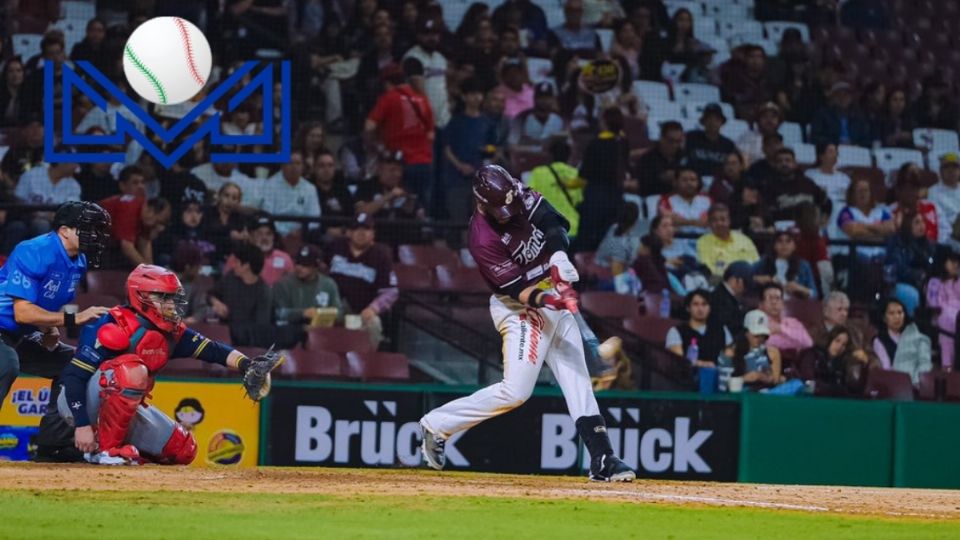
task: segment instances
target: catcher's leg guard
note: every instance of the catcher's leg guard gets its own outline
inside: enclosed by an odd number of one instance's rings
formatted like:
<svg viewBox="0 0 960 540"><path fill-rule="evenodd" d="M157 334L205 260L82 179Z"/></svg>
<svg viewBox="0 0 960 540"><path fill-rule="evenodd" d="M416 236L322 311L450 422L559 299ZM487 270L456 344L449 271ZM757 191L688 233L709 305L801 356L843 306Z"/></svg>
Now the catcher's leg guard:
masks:
<svg viewBox="0 0 960 540"><path fill-rule="evenodd" d="M147 367L135 354L124 354L101 365L100 387L100 405L98 421L98 433L100 450L112 454L119 453L128 434L131 423L150 385L150 377ZM130 449L123 449L122 454L126 458L130 453Z"/></svg>
<svg viewBox="0 0 960 540"><path fill-rule="evenodd" d="M197 451L197 446L196 441L192 433L189 432L181 425L177 423L172 433L162 450L158 462L166 464L175 464L188 465L195 459Z"/></svg>

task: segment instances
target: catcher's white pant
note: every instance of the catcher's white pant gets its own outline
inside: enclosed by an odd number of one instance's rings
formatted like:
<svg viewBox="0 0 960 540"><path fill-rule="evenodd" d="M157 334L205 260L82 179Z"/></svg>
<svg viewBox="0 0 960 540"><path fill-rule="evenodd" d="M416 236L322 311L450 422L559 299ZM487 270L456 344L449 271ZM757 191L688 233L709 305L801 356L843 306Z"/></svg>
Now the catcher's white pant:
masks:
<svg viewBox="0 0 960 540"><path fill-rule="evenodd" d="M489 304L493 321L502 337L502 350L504 370L503 380L469 395L447 403L425 415L421 421L433 433L446 439L483 421L511 410L523 404L531 395L544 362L548 364L563 393L570 414L575 420L583 416L599 415L599 410L585 362L581 335L572 314L565 310L536 309L526 306L506 296L493 295Z"/></svg>

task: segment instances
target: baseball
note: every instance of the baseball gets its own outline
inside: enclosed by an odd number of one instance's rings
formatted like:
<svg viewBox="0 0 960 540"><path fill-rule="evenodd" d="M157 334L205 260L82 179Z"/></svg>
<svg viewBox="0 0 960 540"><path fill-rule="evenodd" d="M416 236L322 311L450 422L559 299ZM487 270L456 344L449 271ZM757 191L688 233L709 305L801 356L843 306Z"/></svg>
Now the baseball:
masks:
<svg viewBox="0 0 960 540"><path fill-rule="evenodd" d="M156 17L141 24L132 34L124 46L123 67L126 78L132 89L143 98L155 104L171 105L187 101L198 93L206 83L211 70L212 60L209 43L199 29L189 21L176 17Z"/></svg>

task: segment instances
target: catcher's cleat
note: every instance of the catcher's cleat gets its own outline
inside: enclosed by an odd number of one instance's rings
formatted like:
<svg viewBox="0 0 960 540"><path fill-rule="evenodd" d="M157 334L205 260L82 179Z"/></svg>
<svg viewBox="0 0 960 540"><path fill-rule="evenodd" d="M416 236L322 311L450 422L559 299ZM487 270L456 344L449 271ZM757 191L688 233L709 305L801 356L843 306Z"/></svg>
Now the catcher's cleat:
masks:
<svg viewBox="0 0 960 540"><path fill-rule="evenodd" d="M438 470L442 470L445 465L445 457L444 450L445 440L436 435L425 426L421 420L422 442L421 448L423 456L429 467Z"/></svg>
<svg viewBox="0 0 960 540"><path fill-rule="evenodd" d="M614 455L610 454L604 454L593 459L590 467L589 479L594 481L611 482L632 482L636 477L636 473L622 461Z"/></svg>
<svg viewBox="0 0 960 540"><path fill-rule="evenodd" d="M80 463L85 462L84 453L74 446L49 446L39 445L33 460L37 462L56 463Z"/></svg>
<svg viewBox="0 0 960 540"><path fill-rule="evenodd" d="M86 453L85 458L89 463L103 465L138 465L144 462L135 446L129 444L95 453Z"/></svg>

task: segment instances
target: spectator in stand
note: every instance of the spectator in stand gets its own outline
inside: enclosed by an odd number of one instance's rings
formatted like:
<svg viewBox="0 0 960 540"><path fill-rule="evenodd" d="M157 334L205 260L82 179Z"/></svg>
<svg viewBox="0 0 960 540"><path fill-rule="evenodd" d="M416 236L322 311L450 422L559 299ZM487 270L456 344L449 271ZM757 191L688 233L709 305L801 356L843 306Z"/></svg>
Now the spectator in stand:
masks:
<svg viewBox="0 0 960 540"><path fill-rule="evenodd" d="M232 182L225 182L217 193L215 205L207 210L209 214L205 220L208 226L207 230L211 240L216 244L217 250L216 260L219 262L225 260L234 243L248 241L248 234L245 217L239 212L242 195L241 188Z"/></svg>
<svg viewBox="0 0 960 540"><path fill-rule="evenodd" d="M938 241L942 243L946 242L952 231L952 225L960 214L960 156L955 152L950 152L940 156L940 181L929 189L927 198L937 206L938 224L944 224L938 227Z"/></svg>
<svg viewBox="0 0 960 540"><path fill-rule="evenodd" d="M686 359L691 346L695 340L700 354L693 364L694 367L715 367L720 355L732 359L734 355L734 339L727 327L720 325L713 326L708 322L711 309L709 293L703 290L695 290L686 295L683 302L683 306L689 317L687 321L681 325L670 329L666 336L665 345L666 349L682 358Z"/></svg>
<svg viewBox="0 0 960 540"><path fill-rule="evenodd" d="M112 217L110 240L118 249L109 249L104 252L104 268L132 268L140 264L154 264L152 243L165 229L171 218L171 207L167 199L157 198L146 199L132 195L116 195L98 202Z"/></svg>
<svg viewBox="0 0 960 540"><path fill-rule="evenodd" d="M650 222L650 233L642 238L634 270L645 289L655 291L667 288L684 295L686 291L681 281L687 272L694 269L696 264L696 251L690 249L689 243L679 241L675 239L675 229L672 216L658 215Z"/></svg>
<svg viewBox="0 0 960 540"><path fill-rule="evenodd" d="M662 195L673 190L675 178L675 173L678 168L686 165L686 159L684 151L685 139L683 127L678 121L668 121L661 124L660 138L656 145L641 156L637 161L633 173L640 183L640 194L645 197L652 195Z"/></svg>
<svg viewBox="0 0 960 540"><path fill-rule="evenodd" d="M887 92L886 85L880 81L871 81L864 86L860 97L858 111L863 121L866 123L871 144L877 144L878 139L874 137L875 133L874 129L886 115L886 108Z"/></svg>
<svg viewBox="0 0 960 540"><path fill-rule="evenodd" d="M808 124L822 104L823 96L814 79L814 71L807 52L807 46L802 40L800 32L793 28L789 28L783 34L775 67L776 74L772 77L777 85L776 102L782 110L786 120L804 125Z"/></svg>
<svg viewBox="0 0 960 540"><path fill-rule="evenodd" d="M740 232L731 230L730 223L730 212L728 206L721 204L713 204L708 211L708 222L711 230L697 240L697 257L700 263L706 266L714 276L726 275L726 269L733 263L739 261L745 262L751 265L759 261L759 255L756 247L751 239Z"/></svg>
<svg viewBox="0 0 960 540"><path fill-rule="evenodd" d="M867 146L871 144L869 129L867 124L852 107L853 100L852 89L849 83L841 81L836 83L829 89L828 96L830 101L828 106L820 110L813 119L810 133L812 142L816 144L837 144Z"/></svg>
<svg viewBox="0 0 960 540"><path fill-rule="evenodd" d="M919 375L932 370L932 355L930 338L922 333L908 314L904 306L899 300L891 298L883 302L878 323L878 335L873 341L873 349L883 369L899 371L909 374L914 385L919 384Z"/></svg>
<svg viewBox="0 0 960 540"><path fill-rule="evenodd" d="M743 47L743 61L731 59L732 68L727 71L721 83L721 95L724 102L731 103L735 108L737 117L746 118L755 118L759 109L766 103L775 99L773 82L768 78L766 54L761 46L751 44Z"/></svg>
<svg viewBox="0 0 960 540"><path fill-rule="evenodd" d="M184 322L191 325L205 320L208 308L207 295L208 289L198 284L201 269L205 262L204 257L199 247L194 244L185 242L178 245L174 253L170 267L176 273L182 284L186 301L186 305L183 311Z"/></svg>
<svg viewBox="0 0 960 540"><path fill-rule="evenodd" d="M302 153L295 150L291 152L289 161L281 166L280 170L264 182L264 201L263 210L275 216L292 216L312 218L321 218L321 211L316 187L303 177L304 168ZM277 227L277 231L282 237L303 229L301 225L295 222L281 222ZM318 224L310 223L309 228L317 228Z"/></svg>
<svg viewBox="0 0 960 540"><path fill-rule="evenodd" d="M623 185L626 175L627 143L622 136L623 116L619 108L612 107L605 110L602 117L603 129L587 146L580 168L580 175L586 182L583 201L579 209L581 220L574 251L594 251L599 244L610 225L614 222L623 202Z"/></svg>
<svg viewBox="0 0 960 540"><path fill-rule="evenodd" d="M798 298L817 298L817 289L813 272L809 263L798 256L796 252L797 245L796 240L799 230L778 230L771 248L756 265L754 281L762 285L773 283L779 284L784 290L785 299Z"/></svg>
<svg viewBox="0 0 960 540"><path fill-rule="evenodd" d="M294 272L285 276L272 287L272 296L274 319L277 325L278 342L281 347L291 347L303 340L305 327L311 326L313 321L323 309L333 308L337 311L335 319L342 319L342 309L339 290L336 283L328 276L321 273L319 269L322 262L322 254L317 247L308 244L301 247L295 258Z"/></svg>
<svg viewBox="0 0 960 540"><path fill-rule="evenodd" d="M665 60L668 48L662 32L669 19L665 8L661 2L654 3L642 3L631 8L627 8L630 14L629 18L641 40L641 49L638 61L639 69L639 78L643 80L662 81L662 65Z"/></svg>
<svg viewBox="0 0 960 540"><path fill-rule="evenodd" d="M207 264L214 260L216 247L211 241L211 237L205 225L203 209L204 201L192 198L188 198L180 201L179 219L154 241L154 250L157 262L162 266L170 266L178 245L183 244L192 244L200 250Z"/></svg>
<svg viewBox="0 0 960 540"><path fill-rule="evenodd" d="M117 184L120 194L125 195L131 195L137 197L147 197L147 186L146 177L143 169L134 165L123 167L118 175Z"/></svg>
<svg viewBox="0 0 960 540"><path fill-rule="evenodd" d="M694 36L694 22L692 13L687 8L680 8L675 11L671 20L666 39L667 51L666 61L677 64L693 65L697 59L698 51L702 48L702 44Z"/></svg>
<svg viewBox="0 0 960 540"><path fill-rule="evenodd" d="M774 102L767 102L758 109L756 119L752 130L745 132L736 142L737 147L743 152L749 163L773 156L767 152L766 136L779 135L778 131L782 120L782 114L779 107ZM782 136L779 141L782 145Z"/></svg>
<svg viewBox="0 0 960 540"><path fill-rule="evenodd" d="M799 206L804 203L811 203L817 206L821 211L821 215L831 215L831 202L823 190L804 175L798 168L793 150L788 148L782 148L777 152L776 165L778 175L776 181L766 184L763 194L763 199L771 208L772 218L776 221L797 221L799 217Z"/></svg>
<svg viewBox="0 0 960 540"><path fill-rule="evenodd" d="M435 131L435 123L430 103L425 96L415 90L409 83L411 79L422 75L423 66L414 58L404 60L403 69L393 65L385 70L384 77L386 88L366 120L365 129L368 135L378 131L384 146L391 152L402 152L406 166L404 173L406 185L419 196L425 207L429 202L429 197L432 187L433 165L433 150Z"/></svg>
<svg viewBox="0 0 960 540"><path fill-rule="evenodd" d="M363 184L355 193L355 214L363 213L371 217L384 220L426 220L426 213L416 195L407 191L403 184L403 159L401 155L386 152L381 155L378 164L378 173L376 178ZM416 243L419 233L406 227L393 227L382 231L381 241L392 246L405 242ZM458 203L465 204L473 199L470 192L458 191L456 194ZM466 219L460 214L458 223L465 223Z"/></svg>
<svg viewBox="0 0 960 540"><path fill-rule="evenodd" d="M938 72L926 77L923 82L923 87L921 95L915 104L914 116L917 127L925 127L952 130L957 129L960 112L956 103L950 96L951 92L949 86L940 73Z"/></svg>
<svg viewBox="0 0 960 540"><path fill-rule="evenodd" d="M437 216L449 215L451 220L458 223L466 223L472 211L471 193L473 176L477 168L482 165L485 150L494 144L495 138L493 127L481 109L484 96L482 88L476 79L467 79L461 84L462 106L454 115L444 131L444 181L435 194L436 204L433 214Z"/></svg>
<svg viewBox="0 0 960 540"><path fill-rule="evenodd" d="M335 156L329 151L323 151L314 160L313 173L310 178L317 189L322 216L347 218L353 216L354 201L353 197L347 186L342 174L338 169ZM334 226L335 230L342 227Z"/></svg>
<svg viewBox="0 0 960 540"><path fill-rule="evenodd" d="M81 189L79 184L73 176L79 164L68 162L62 162L31 168L20 177L13 195L25 204L36 205L59 205L68 201L80 201ZM54 151L64 153L75 153L70 149L61 146ZM49 230L49 222L46 227L37 231L34 235L43 234Z"/></svg>
<svg viewBox="0 0 960 540"><path fill-rule="evenodd" d="M546 42L549 31L546 17L544 11L531 0L506 0L493 11L492 18L494 28L498 33L510 28L517 28L523 35L522 41L528 44L529 49L542 53L546 52Z"/></svg>
<svg viewBox="0 0 960 540"><path fill-rule="evenodd" d="M610 27L617 20L622 19L625 15L623 9L618 0L584 0L583 4L584 8L583 22L587 25L605 27Z"/></svg>
<svg viewBox="0 0 960 540"><path fill-rule="evenodd" d="M850 182L850 177L836 168L838 154L837 145L830 143L816 145L817 167L805 170L805 175L825 192L831 203L832 212L829 218L827 230L830 238L838 238L837 216L846 204L846 195L849 190Z"/></svg>
<svg viewBox="0 0 960 540"><path fill-rule="evenodd" d="M849 338L850 352L855 359L868 367L873 367L877 360L859 328L849 320L850 301L848 296L843 291L833 291L825 299L822 304L823 320L809 330L815 346L825 350L832 342L831 333L837 328L843 328Z"/></svg>
<svg viewBox="0 0 960 540"><path fill-rule="evenodd" d="M568 163L571 153L570 145L564 140L556 140L550 145L551 163L534 168L530 173L529 187L540 194L571 224L567 235L573 240L579 232L580 218L578 207L583 201L584 182L577 169Z"/></svg>
<svg viewBox="0 0 960 540"><path fill-rule="evenodd" d="M920 302L920 292L923 288L927 278L932 274L936 246L926 235L926 226L922 216L914 211L906 211L898 234L890 237L887 243L885 265L885 275L895 273L896 283L893 294L904 306L908 316L912 317Z"/></svg>
<svg viewBox="0 0 960 540"><path fill-rule="evenodd" d="M881 146L892 147L913 147L913 130L916 126L908 99L907 91L901 87L893 87L886 96L884 113L871 126L872 141L879 141Z"/></svg>
<svg viewBox="0 0 960 540"><path fill-rule="evenodd" d="M636 261L641 243L641 237L631 234L634 225L639 217L639 208L631 202L626 202L621 207L616 223L610 227L597 249L594 260L598 266L609 269L613 277L613 286L617 293L628 294L639 292L640 283L636 281L636 277L631 275L630 268Z"/></svg>
<svg viewBox="0 0 960 540"><path fill-rule="evenodd" d="M504 97L504 116L512 121L521 113L530 109L535 106L535 92L533 86L528 82L525 64L518 60L506 59L500 69L500 83L497 87Z"/></svg>
<svg viewBox="0 0 960 540"><path fill-rule="evenodd" d="M369 332L372 341L376 346L383 338L383 328L380 316L390 309L398 298L396 279L392 266L392 257L388 248L375 242L374 223L371 215L360 213L352 222L345 238L335 239L327 252L330 277L336 282L346 306L345 313L359 313L365 329Z"/></svg>
<svg viewBox="0 0 960 540"><path fill-rule="evenodd" d="M508 141L510 145L546 146L551 139L567 135L563 119L557 114L558 106L555 89L552 83L545 81L536 85L534 95L534 107L515 116L511 124L510 135Z"/></svg>
<svg viewBox="0 0 960 540"><path fill-rule="evenodd" d="M926 289L926 305L934 313L934 322L938 329L941 359L941 367L946 371L952 371L956 354L955 335L958 329L958 313L960 313L960 253L945 249L938 262L937 271L934 277L929 280Z"/></svg>
<svg viewBox="0 0 960 540"><path fill-rule="evenodd" d="M782 360L779 348L770 343L772 330L768 315L760 310L753 310L746 314L743 321L744 333L737 338L734 347L733 365L734 367L733 376L743 377L744 383L754 388L774 386L785 381L782 372Z"/></svg>
<svg viewBox="0 0 960 540"><path fill-rule="evenodd" d="M783 137L778 133L764 136L763 143L763 158L758 160L754 161L747 171L746 175L750 183L763 191L767 185L776 181L779 175L776 164L778 151L783 148Z"/></svg>
<svg viewBox="0 0 960 540"><path fill-rule="evenodd" d="M447 75L447 59L438 49L440 42L440 33L443 25L442 20L427 17L420 21L417 38L418 44L405 53L404 60L412 58L418 60L423 67L423 88L429 102L436 128L440 129L444 128L451 118L448 100Z"/></svg>
<svg viewBox="0 0 960 540"><path fill-rule="evenodd" d="M270 323L272 315L270 289L259 275L265 265L262 251L249 244L237 244L233 249L232 258L237 262L232 272L224 274L209 292L208 299L212 312L223 322L229 325L232 343L239 346L254 346L265 347L271 345L274 331Z"/></svg>
<svg viewBox="0 0 960 540"><path fill-rule="evenodd" d="M691 131L686 134L686 151L688 164L699 176L715 176L724 165L728 156L738 150L732 141L719 133L726 120L722 109L717 103L711 103L704 108L700 120L703 129Z"/></svg>
<svg viewBox="0 0 960 540"><path fill-rule="evenodd" d="M504 114L505 108L505 97L502 89L498 87L494 87L486 92L484 103L484 113L492 126L494 131L494 146L501 151L506 147L512 123Z"/></svg>
<svg viewBox="0 0 960 540"><path fill-rule="evenodd" d="M592 27L583 24L583 18L584 4L583 0L566 0L563 7L564 19L563 24L551 29L553 46L570 51L588 51L592 52L599 49L599 39L596 32Z"/></svg>
<svg viewBox="0 0 960 540"><path fill-rule="evenodd" d="M242 205L257 209L261 208L264 195L261 182L253 179L238 170L235 163L209 162L198 165L190 170L191 174L203 182L210 193L217 193L225 183L230 182L238 186L243 194Z"/></svg>
<svg viewBox="0 0 960 540"><path fill-rule="evenodd" d="M293 261L287 253L278 247L277 238L277 233L273 219L268 214L258 213L250 220L248 244L255 246L261 253L263 258L262 268L256 272L260 279L265 283L267 287L271 287L283 277L293 271ZM229 256L222 272L225 274L234 270L241 261Z"/></svg>
<svg viewBox="0 0 960 540"><path fill-rule="evenodd" d="M813 341L803 324L797 319L783 315L784 303L783 288L777 283L770 282L764 285L761 290L761 300L758 308L769 317L770 338L768 344L781 350L803 350L813 346Z"/></svg>
<svg viewBox="0 0 960 540"><path fill-rule="evenodd" d="M111 171L113 164L109 162L103 162L99 163L92 163L82 164L76 178L81 188L81 200L100 200L109 197L118 193L118 189L117 182Z"/></svg>
<svg viewBox="0 0 960 540"><path fill-rule="evenodd" d="M0 180L2 180L2 191L12 193L16 187L19 179L26 171L43 164L44 146L44 127L38 115L30 115L22 123L12 146L3 157L0 163Z"/></svg>
<svg viewBox="0 0 960 540"><path fill-rule="evenodd" d="M896 229L892 214L884 205L877 204L872 192L870 181L864 178L857 178L852 181L847 192L846 200L847 204L838 214L836 223L840 233L839 238L873 243L884 242L887 237L895 233ZM857 256L865 262L882 259L886 253L883 247L868 247L862 246L857 248Z"/></svg>
<svg viewBox="0 0 960 540"><path fill-rule="evenodd" d="M956 252L960 253L960 217L958 217L951 226L951 234L944 243L944 247Z"/></svg>
<svg viewBox="0 0 960 540"><path fill-rule="evenodd" d="M920 186L919 169L914 163L908 163L901 167L895 188L896 201L889 209L899 230L906 212L910 210L916 210L924 220L927 238L932 242L937 242L939 238L939 224L937 207L934 203L921 196L926 190Z"/></svg>
<svg viewBox="0 0 960 540"><path fill-rule="evenodd" d="M105 40L106 32L106 27L103 20L98 18L92 18L87 23L85 36L83 40L75 44L70 54L70 60L74 62L81 61L88 61L102 73L109 74L112 70L111 60L114 56L113 51L108 50Z"/></svg>
<svg viewBox="0 0 960 540"><path fill-rule="evenodd" d="M643 47L643 41L636 31L636 29L630 20L626 19L620 19L613 25L614 38L611 44L609 52L611 56L619 56L625 59L630 69L629 72L621 75L632 81L637 80L640 76L639 56Z"/></svg>
<svg viewBox="0 0 960 540"><path fill-rule="evenodd" d="M726 267L723 276L723 281L714 288L710 295L709 303L711 307L708 325L713 326L723 325L735 336L739 336L744 327L744 316L745 312L742 302L743 297L753 279L752 265L744 261L737 261Z"/></svg>
<svg viewBox="0 0 960 540"><path fill-rule="evenodd" d="M380 75L390 64L400 64L400 49L395 45L394 30L390 24L384 24L374 27L372 46L362 55L356 79L359 83L360 105L364 111L372 109L380 93Z"/></svg>
<svg viewBox="0 0 960 540"><path fill-rule="evenodd" d="M736 149L725 156L721 167L714 178L709 190L708 195L713 202L725 204L729 206L735 201L739 199L744 187L744 164L743 157Z"/></svg>
<svg viewBox="0 0 960 540"><path fill-rule="evenodd" d="M800 364L812 365L814 369L817 395L823 395L841 397L862 395L862 385L865 381L863 374L865 370L864 364L855 355L855 351L849 330L841 325L837 325L824 335L825 344L816 343L814 347L801 352Z"/></svg>
<svg viewBox="0 0 960 540"><path fill-rule="evenodd" d="M675 174L675 188L672 193L661 195L658 205L658 213L672 216L674 225L678 228L679 232L694 235L703 235L709 222L707 215L712 203L708 196L700 194L702 187L702 181L693 169L682 167ZM680 241L689 245L693 249L696 243L696 239L684 239Z"/></svg>
<svg viewBox="0 0 960 540"><path fill-rule="evenodd" d="M15 57L6 62L0 75L2 82L0 89L0 127L8 128L17 126L22 118L22 91L24 80L24 67L21 58Z"/></svg>
<svg viewBox="0 0 960 540"><path fill-rule="evenodd" d="M322 153L328 150L326 143L326 133L323 122L313 121L302 124L295 137L296 143L294 147L300 150L302 154L306 170L311 170L317 157Z"/></svg>
<svg viewBox="0 0 960 540"><path fill-rule="evenodd" d="M798 233L796 237L796 256L809 264L813 272L814 283L818 284L820 288L820 293L824 296L828 295L833 288L835 275L833 264L828 251L828 238L822 231L820 212L811 202L799 205L796 226Z"/></svg>

